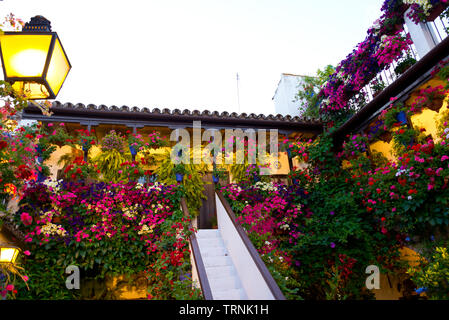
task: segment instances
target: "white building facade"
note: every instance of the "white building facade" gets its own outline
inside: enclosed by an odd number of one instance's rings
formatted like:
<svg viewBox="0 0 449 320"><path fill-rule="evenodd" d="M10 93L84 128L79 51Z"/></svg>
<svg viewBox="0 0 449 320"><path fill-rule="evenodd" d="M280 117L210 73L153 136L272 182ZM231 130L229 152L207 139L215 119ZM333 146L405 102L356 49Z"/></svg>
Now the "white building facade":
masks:
<svg viewBox="0 0 449 320"><path fill-rule="evenodd" d="M274 103L275 114L280 114L283 116L289 115L292 116L300 116L301 112L300 110L301 102L296 100L295 96L298 93L300 84L303 82L304 76L291 74L283 73L279 82L276 90L274 95L272 99Z"/></svg>

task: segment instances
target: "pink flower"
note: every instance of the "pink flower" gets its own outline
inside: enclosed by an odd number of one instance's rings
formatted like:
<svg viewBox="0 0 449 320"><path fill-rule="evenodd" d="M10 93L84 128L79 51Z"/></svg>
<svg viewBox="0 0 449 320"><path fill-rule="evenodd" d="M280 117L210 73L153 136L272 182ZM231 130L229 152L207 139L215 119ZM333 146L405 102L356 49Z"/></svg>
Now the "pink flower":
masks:
<svg viewBox="0 0 449 320"><path fill-rule="evenodd" d="M6 286L6 290L11 291L15 290L14 289L14 285L12 284L10 284Z"/></svg>
<svg viewBox="0 0 449 320"><path fill-rule="evenodd" d="M21 220L26 226L31 225L31 224L33 220L31 216L26 212L23 212L21 215Z"/></svg>
<svg viewBox="0 0 449 320"><path fill-rule="evenodd" d="M441 158L441 162L442 162L449 159L449 156L443 155Z"/></svg>
<svg viewBox="0 0 449 320"><path fill-rule="evenodd" d="M30 251L26 250L25 252L24 250L24 254L27 256L29 256L31 254Z"/></svg>
<svg viewBox="0 0 449 320"><path fill-rule="evenodd" d="M25 275L24 277L23 275L23 279L26 283L29 279L29 277Z"/></svg>

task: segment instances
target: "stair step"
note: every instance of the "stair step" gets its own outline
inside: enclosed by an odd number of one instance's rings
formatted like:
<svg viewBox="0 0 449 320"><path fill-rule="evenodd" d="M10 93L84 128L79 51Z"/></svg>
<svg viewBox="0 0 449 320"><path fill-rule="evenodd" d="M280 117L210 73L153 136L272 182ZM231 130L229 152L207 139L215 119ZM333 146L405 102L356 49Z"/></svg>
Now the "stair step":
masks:
<svg viewBox="0 0 449 320"><path fill-rule="evenodd" d="M220 238L199 238L198 240L198 244L201 250L211 247L224 247L224 243L222 239Z"/></svg>
<svg viewBox="0 0 449 320"><path fill-rule="evenodd" d="M203 248L203 250L201 252L203 257L222 256L226 256L228 255L227 250L223 247L206 247L208 248Z"/></svg>
<svg viewBox="0 0 449 320"><path fill-rule="evenodd" d="M229 256L215 256L217 257L211 256L213 257L203 257L203 261L206 269L209 267L229 266L232 266L232 262Z"/></svg>
<svg viewBox="0 0 449 320"><path fill-rule="evenodd" d="M239 280L234 276L230 276L226 277L214 278L209 278L209 282L212 290L212 292L229 290L234 289L239 289L241 286Z"/></svg>
<svg viewBox="0 0 449 320"><path fill-rule="evenodd" d="M196 235L198 239L213 238L221 238L221 235L219 230L217 229L200 229L196 234Z"/></svg>
<svg viewBox="0 0 449 320"><path fill-rule="evenodd" d="M239 288L241 289L234 289L219 291L213 292L212 295L214 300L243 300L247 299L246 295L243 289Z"/></svg>
<svg viewBox="0 0 449 320"><path fill-rule="evenodd" d="M233 266L229 265L230 266L222 266L210 267L206 268L206 272L209 279L216 278L220 278L224 277L235 276L235 271Z"/></svg>

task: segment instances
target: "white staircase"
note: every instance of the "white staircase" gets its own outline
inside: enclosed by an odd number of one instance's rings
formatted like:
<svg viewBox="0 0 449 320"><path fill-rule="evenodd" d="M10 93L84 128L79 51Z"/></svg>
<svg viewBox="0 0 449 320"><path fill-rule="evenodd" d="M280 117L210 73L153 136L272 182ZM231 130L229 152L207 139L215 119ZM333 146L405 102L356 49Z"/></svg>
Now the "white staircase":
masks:
<svg viewBox="0 0 449 320"><path fill-rule="evenodd" d="M196 234L198 244L205 268L208 280L211 288L212 294L214 300L248 300L247 296L242 286L231 259L225 246L219 230L217 229L200 229Z"/></svg>

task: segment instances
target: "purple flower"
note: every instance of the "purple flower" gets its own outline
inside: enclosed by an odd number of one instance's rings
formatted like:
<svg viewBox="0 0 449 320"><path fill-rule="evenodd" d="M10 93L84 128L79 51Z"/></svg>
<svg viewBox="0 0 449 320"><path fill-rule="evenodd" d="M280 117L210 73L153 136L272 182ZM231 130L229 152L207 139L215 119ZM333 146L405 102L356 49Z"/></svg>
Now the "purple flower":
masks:
<svg viewBox="0 0 449 320"><path fill-rule="evenodd" d="M335 248L335 246L336 246L334 242L331 242L330 246L331 248Z"/></svg>
<svg viewBox="0 0 449 320"><path fill-rule="evenodd" d="M336 213L333 211L331 211L330 214L332 216Z"/></svg>

